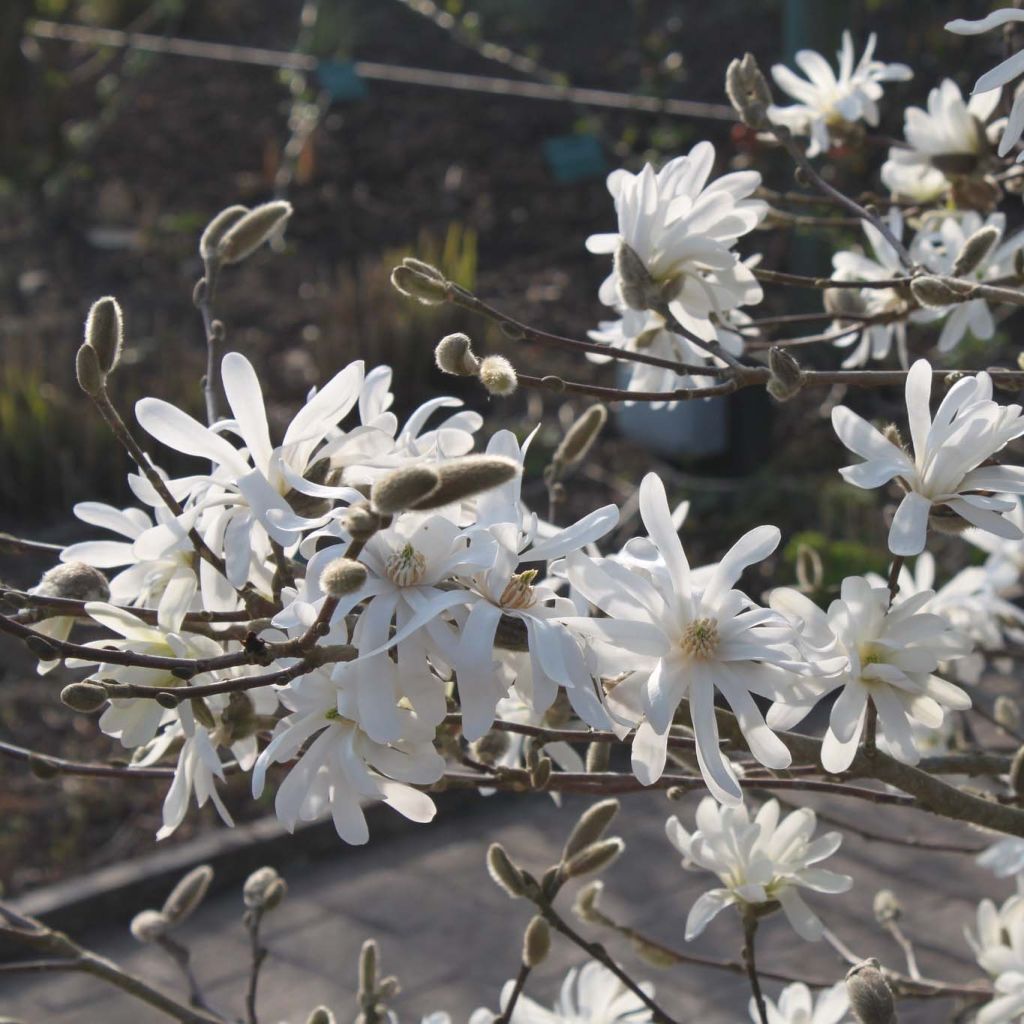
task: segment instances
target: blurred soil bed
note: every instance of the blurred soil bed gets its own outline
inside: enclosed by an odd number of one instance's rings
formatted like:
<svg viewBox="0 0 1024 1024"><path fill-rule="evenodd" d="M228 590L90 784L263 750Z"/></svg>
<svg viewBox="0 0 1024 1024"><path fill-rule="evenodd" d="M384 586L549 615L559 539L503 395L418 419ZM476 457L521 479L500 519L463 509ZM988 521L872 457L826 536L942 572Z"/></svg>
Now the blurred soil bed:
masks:
<svg viewBox="0 0 1024 1024"><path fill-rule="evenodd" d="M581 337L607 315L595 297L607 263L584 252L584 239L614 223L603 174L572 184L558 184L544 158L543 141L584 130L598 135L610 166L687 151L701 137L715 140L723 164L748 159L731 145L728 124L590 111L568 105L372 83L365 99L331 106L301 151L288 195L295 207L282 252L265 250L224 274L216 299L229 344L252 359L264 378L272 418L280 427L309 390L355 358L393 365L399 413L438 393L453 393L488 415L485 433L506 425L523 436L539 421L545 424L531 451L528 501L541 512L546 508L540 473L564 426L586 403L522 393L501 404L433 368L432 348L442 334L465 329L479 352L505 351L523 371L611 384L613 371L541 349L515 346L493 326L451 309L426 309L396 294L388 282L391 267L408 253L432 261L498 308L552 332ZM90 533L68 515L73 502L86 499L128 504L126 459L74 384L74 354L89 304L103 293L117 295L127 315L127 357L112 381L112 397L127 416L139 396L157 394L200 415L205 348L190 292L201 271L196 238L211 216L230 203L254 204L272 196L289 134L292 85L266 68L29 43L34 159L10 171L0 205L0 404L0 527L34 539L79 540ZM772 59L780 47L779 3L700 5L699 25L685 16L698 5L588 0L586 18L572 0L478 4L483 30L585 86L652 90L720 104L723 71L735 45L732 21L743 10L744 46ZM772 409L753 395L733 401L732 430L744 434L728 459L658 464L675 500L691 499L686 542L695 562L707 561L753 524L782 520L791 532L851 537L853 560L880 535L876 510L820 484L839 454L813 440L821 396ZM151 780L37 779L24 765L0 759L0 885L11 894L152 849L165 787ZM516 78L393 0L353 0L332 5L318 53ZM6 741L75 760L116 761L125 751L97 730L93 716L76 715L56 700L66 674L38 677L28 653L5 642L0 697L0 734ZM288 50L295 45L300 2L172 3L150 31ZM638 528L633 489L656 458L612 429L569 488L568 518L611 501L624 506L620 543ZM39 6L70 22L87 9L106 24L130 25L150 4L54 2ZM254 803L243 777L224 788L236 821L271 813L272 795ZM33 585L46 562L3 558L2 579L21 587ZM218 824L210 807L190 814L168 845ZM787 240L776 234L757 239L772 266L785 266ZM790 580L797 549L791 542L769 571ZM189 471L189 462L156 454L171 473Z"/></svg>

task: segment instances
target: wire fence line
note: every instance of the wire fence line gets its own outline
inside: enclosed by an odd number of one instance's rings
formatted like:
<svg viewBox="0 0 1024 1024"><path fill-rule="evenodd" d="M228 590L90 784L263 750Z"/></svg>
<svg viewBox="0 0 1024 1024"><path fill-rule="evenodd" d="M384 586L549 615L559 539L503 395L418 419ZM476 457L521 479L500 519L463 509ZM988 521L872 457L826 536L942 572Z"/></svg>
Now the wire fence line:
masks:
<svg viewBox="0 0 1024 1024"><path fill-rule="evenodd" d="M731 122L736 120L734 111L727 105L680 99L637 95L615 91L519 80L357 60L352 65L355 74L364 80L553 102L569 102L591 107ZM26 23L26 34L36 39L52 40L98 47L116 47L167 55L265 67L315 72L323 61L307 54L232 44L218 43L33 19Z"/></svg>

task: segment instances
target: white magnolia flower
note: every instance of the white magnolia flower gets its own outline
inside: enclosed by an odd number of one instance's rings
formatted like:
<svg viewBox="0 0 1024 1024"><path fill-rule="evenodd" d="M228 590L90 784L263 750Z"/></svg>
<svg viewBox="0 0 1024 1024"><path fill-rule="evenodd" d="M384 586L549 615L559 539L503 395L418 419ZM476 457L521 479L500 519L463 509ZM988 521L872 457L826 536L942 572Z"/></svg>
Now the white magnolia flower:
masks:
<svg viewBox="0 0 1024 1024"><path fill-rule="evenodd" d="M948 78L929 92L927 110L913 106L906 108L904 132L909 147L892 147L881 169L881 180L895 196L920 203L928 203L942 196L956 177L974 175L984 172L984 158L990 152L986 124L998 105L1000 93L995 91L974 95L965 104L959 86Z"/></svg>
<svg viewBox="0 0 1024 1024"><path fill-rule="evenodd" d="M991 91L998 97L1002 88L1024 73L1024 51L1018 51L979 78L973 90L974 94L982 94ZM1024 21L1024 11L1012 8L1002 8L979 20L957 19L946 24L946 29L957 34L976 35L1015 21ZM1024 129L1024 93L1017 92L998 150L999 156L1005 156L1019 140Z"/></svg>
<svg viewBox="0 0 1024 1024"><path fill-rule="evenodd" d="M669 818L665 826L669 840L683 856L683 866L689 870L705 869L717 875L723 885L702 895L691 909L686 922L685 937L688 942L698 936L712 919L729 905L742 909L778 902L794 930L805 940L814 941L821 937L823 925L803 900L799 888L833 894L848 892L853 882L852 877L814 866L837 851L843 839L839 832L830 832L812 840L817 821L813 811L800 807L780 820L780 808L776 799L764 803L752 821L745 805L719 806L712 798L703 799L696 812L697 830L690 834L675 816Z"/></svg>
<svg viewBox="0 0 1024 1024"><path fill-rule="evenodd" d="M663 770L668 732L679 704L687 698L695 736L698 764L711 792L720 800L735 804L743 798L736 777L720 751L714 708L714 692L720 691L736 715L755 759L772 768L786 768L792 759L785 745L767 728L753 694L779 700L806 666L799 658L791 628L778 614L759 607L734 586L745 569L772 554L781 539L777 527L763 526L749 532L731 548L700 588L696 585L672 520L663 484L655 474L647 474L640 487L640 512L648 534L664 561L664 571L656 567L650 577L607 558L597 560L577 551L566 560L570 581L581 594L607 614L608 618L571 620L577 632L615 647L617 656L608 673L643 673L645 721L633 743L634 771L646 785L660 777Z"/></svg>
<svg viewBox="0 0 1024 1024"><path fill-rule="evenodd" d="M872 360L882 360L888 356L895 341L900 363L906 365L906 320L909 307L907 300L898 290L890 288L864 288L858 293L856 303L859 315L882 318L876 323L866 323L858 330L851 330L856 325L838 318L832 328L844 334L833 342L836 347L853 349L841 364L845 368L861 367ZM833 279L841 281L880 281L903 276L905 269L896 250L874 225L864 221L862 226L873 256L856 249L836 252L833 256ZM903 222L901 213L894 207L888 214L887 225L896 238L903 238Z"/></svg>
<svg viewBox="0 0 1024 1024"><path fill-rule="evenodd" d="M965 929L965 934L979 964L992 978L996 996L979 1010L976 1019L977 1024L1009 1024L1020 1021L1024 1015L1024 903L1019 893L997 908L991 900L983 900L979 905L977 913L977 935Z"/></svg>
<svg viewBox="0 0 1024 1024"><path fill-rule="evenodd" d="M346 672L318 670L292 682L279 696L292 713L277 725L273 738L257 759L253 773L253 795L259 798L264 788L267 768L275 762L284 763L299 758L277 791L275 807L278 819L292 832L299 821L313 821L330 813L340 838L352 844L366 843L369 833L361 804L368 800L381 800L414 822L431 821L437 809L429 796L412 786L435 783L444 772L444 760L433 747L434 725L420 720L412 710L399 709L400 730L397 739L386 744L376 742L360 727L358 703L349 665Z"/></svg>
<svg viewBox="0 0 1024 1024"><path fill-rule="evenodd" d="M992 380L986 372L960 379L946 394L933 419L930 412L932 368L924 359L916 361L906 377L906 399L914 458L849 409L839 405L832 412L832 422L842 443L867 461L839 470L843 478L858 487L873 489L896 479L906 493L896 512L889 533L889 550L896 555L917 555L925 548L930 515L954 515L980 528L1009 539L1021 539L1021 531L1004 515L1014 509L1014 502L989 492L1024 493L1024 471L1019 467L985 464L1011 440L1024 434L1024 418L1018 405L1002 406L992 400Z"/></svg>
<svg viewBox="0 0 1024 1024"><path fill-rule="evenodd" d="M581 967L570 969L563 982L558 1000L550 1011L525 995L519 995L508 1024L645 1024L653 1020L652 1012L637 995L624 986L612 971L595 961L589 961ZM507 1006L516 983L511 979L503 987L500 999L502 1011ZM471 1024L478 1024L487 1020L481 1015L488 1011L477 1010L471 1019ZM653 998L654 986L644 981L639 987L647 995Z"/></svg>
<svg viewBox="0 0 1024 1024"><path fill-rule="evenodd" d="M1007 836L998 840L987 848L978 856L977 861L979 865L992 871L999 878L1012 877L1024 878L1024 838L1012 836Z"/></svg>
<svg viewBox="0 0 1024 1024"><path fill-rule="evenodd" d="M757 171L736 171L708 183L715 159L714 146L702 141L686 156L672 159L657 173L649 164L637 175L618 169L608 177L608 188L614 198L619 223L617 232L591 235L585 244L591 253L616 254L624 243L639 257L669 309L683 327L705 340L715 340L716 330L711 316L721 317L737 306L758 303L763 292L749 268L732 249L738 238L754 229L767 214L767 203L749 198L762 181ZM600 299L604 304L617 307L627 305L619 272L616 268L601 286Z"/></svg>
<svg viewBox="0 0 1024 1024"><path fill-rule="evenodd" d="M967 942L984 969L990 973L1000 973L991 969L998 964L999 951L993 957L986 956L991 951L998 951L1006 947L1008 937L1019 922L1024 921L1024 896L1019 892L1006 899L998 908L992 899L982 899L978 905L976 917L976 932L965 926L964 933Z"/></svg>
<svg viewBox="0 0 1024 1024"><path fill-rule="evenodd" d="M840 982L819 993L816 1000L807 986L800 982L794 982L782 990L777 1003L768 998L765 999L768 1024L840 1024L849 1009L849 1002L845 982ZM762 1024L756 1001L752 998L749 1007L750 1018L755 1024Z"/></svg>
<svg viewBox="0 0 1024 1024"><path fill-rule="evenodd" d="M772 75L779 87L798 102L786 107L770 106L769 118L799 135L810 135L809 156L815 156L831 146L831 132L863 120L873 127L879 123L878 102L883 95L882 82L909 80L914 74L905 64L887 64L873 57L876 41L875 33L870 36L861 59L855 66L853 42L849 31L844 31L838 58L838 75L821 54L811 50L799 50L795 56L795 62L808 78L803 79L784 65L777 64L772 67Z"/></svg>
<svg viewBox="0 0 1024 1024"><path fill-rule="evenodd" d="M914 259L938 275L952 275L955 264L967 240L983 227L997 230L996 241L986 254L970 272L958 276L981 282L989 281L1015 274L1015 255L1024 243L1024 232L1018 232L1003 240L1006 223L1005 213L996 212L983 221L981 215L973 211L966 211L956 215L927 218L924 226L915 237L911 250ZM952 350L968 333L978 340L990 341L995 333L995 323L985 298L976 298L938 311L946 319L937 344L940 354Z"/></svg>
<svg viewBox="0 0 1024 1024"><path fill-rule="evenodd" d="M933 674L941 661L956 659L971 650L969 640L954 631L943 617L922 610L935 596L929 590L890 605L886 586L874 586L864 577L848 577L842 582L840 598L831 603L827 615L798 591L784 588L772 592L769 604L817 638L829 632L837 641L832 651L845 656L845 663L835 674L811 677L803 685L803 695L791 694L788 701L775 704L768 713L769 725L785 730L799 722L824 695L840 687L842 691L833 705L822 749L822 764L828 772L844 772L852 762L866 721L869 699L876 707L878 728L894 758L913 765L921 758L912 729L914 722L932 728L942 727L946 709L965 710L972 705L965 691Z"/></svg>

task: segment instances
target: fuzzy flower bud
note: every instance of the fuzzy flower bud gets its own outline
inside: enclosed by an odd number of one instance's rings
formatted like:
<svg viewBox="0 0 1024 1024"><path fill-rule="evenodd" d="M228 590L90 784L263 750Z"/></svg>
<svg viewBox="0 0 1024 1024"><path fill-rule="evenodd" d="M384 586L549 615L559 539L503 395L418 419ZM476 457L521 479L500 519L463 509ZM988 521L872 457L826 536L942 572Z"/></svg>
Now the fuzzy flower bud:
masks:
<svg viewBox="0 0 1024 1024"><path fill-rule="evenodd" d="M850 968L846 976L846 986L851 1008L860 1024L895 1024L896 1019L893 995L881 971L879 961L874 958L870 958Z"/></svg>
<svg viewBox="0 0 1024 1024"><path fill-rule="evenodd" d="M960 294L945 279L933 276L922 276L913 279L910 286L913 296L922 306L932 308L943 308L960 301Z"/></svg>
<svg viewBox="0 0 1024 1024"><path fill-rule="evenodd" d="M435 277L409 265L404 264L391 271L391 283L399 292L415 299L425 305L439 305L447 300L449 289L448 284L443 278Z"/></svg>
<svg viewBox="0 0 1024 1024"><path fill-rule="evenodd" d="M552 463L557 466L566 468L575 465L584 459L607 421L607 407L599 403L591 406L572 424L552 457Z"/></svg>
<svg viewBox="0 0 1024 1024"><path fill-rule="evenodd" d="M801 390L803 378L799 363L789 352L779 346L772 346L769 352L769 367L771 375L766 387L769 394L777 401L781 403L791 399Z"/></svg>
<svg viewBox="0 0 1024 1024"><path fill-rule="evenodd" d="M323 1006L321 1006L314 1009L308 1018L306 1024L336 1024L336 1019L331 1010Z"/></svg>
<svg viewBox="0 0 1024 1024"><path fill-rule="evenodd" d="M344 529L354 541L366 542L382 527L380 516L367 505L356 505L349 508L342 517L341 524Z"/></svg>
<svg viewBox="0 0 1024 1024"><path fill-rule="evenodd" d="M995 700L993 712L993 716L998 725L1011 731L1016 731L1021 723L1021 715L1020 706L1011 698L1005 695L1000 695Z"/></svg>
<svg viewBox="0 0 1024 1024"><path fill-rule="evenodd" d="M251 873L245 880L242 893L245 906L250 909L254 909L263 906L267 889L280 877L274 867L264 866Z"/></svg>
<svg viewBox="0 0 1024 1024"><path fill-rule="evenodd" d="M752 53L746 53L742 59L733 59L728 66L726 76L726 92L730 102L743 122L749 127L760 130L768 127L768 118L767 111L772 102L771 90Z"/></svg>
<svg viewBox="0 0 1024 1024"><path fill-rule="evenodd" d="M573 878L602 871L618 859L625 847L624 841L619 836L608 839L602 840L582 849L564 864L563 872L566 878Z"/></svg>
<svg viewBox="0 0 1024 1024"><path fill-rule="evenodd" d="M899 920L902 915L902 907L892 890L884 889L876 893L873 903L873 911L876 921L882 926Z"/></svg>
<svg viewBox="0 0 1024 1024"><path fill-rule="evenodd" d="M371 492L371 501L373 508L377 513L388 515L399 513L410 508L418 501L425 498L437 488L440 482L439 474L433 468L423 465L410 465L397 470L377 480L373 485Z"/></svg>
<svg viewBox="0 0 1024 1024"><path fill-rule="evenodd" d="M341 557L330 562L321 573L319 580L320 589L331 597L340 598L359 590L365 582L367 577L367 569L365 565L352 559Z"/></svg>
<svg viewBox="0 0 1024 1024"><path fill-rule="evenodd" d="M290 217L293 211L291 204L283 200L275 200L258 206L248 211L230 226L220 239L216 247L216 259L227 265L238 263L250 255L273 235Z"/></svg>
<svg viewBox="0 0 1024 1024"><path fill-rule="evenodd" d="M514 393L518 385L518 378L515 370L510 361L503 356L493 355L485 358L481 361L478 372L478 378L489 394L500 397L507 397Z"/></svg>
<svg viewBox="0 0 1024 1024"><path fill-rule="evenodd" d="M562 860L567 861L584 848L601 839L620 807L618 799L612 798L597 802L583 812L569 836L562 851Z"/></svg>
<svg viewBox="0 0 1024 1024"><path fill-rule="evenodd" d="M1024 746L1022 746L1015 755L1012 761L1009 776L1009 782L1012 789L1018 797L1024 792Z"/></svg>
<svg viewBox="0 0 1024 1024"><path fill-rule="evenodd" d="M38 584L32 589L32 593L42 596L83 601L107 601L110 595L109 585L104 574L94 567L78 561L63 563L48 570L43 574Z"/></svg>
<svg viewBox="0 0 1024 1024"><path fill-rule="evenodd" d="M419 511L433 510L471 497L499 486L517 477L522 472L519 462L508 457L478 454L459 457L437 464L433 468L438 481L436 488L408 506Z"/></svg>
<svg viewBox="0 0 1024 1024"><path fill-rule="evenodd" d="M361 947L358 966L359 988L360 999L365 999L370 997L376 992L378 975L378 947L376 941L368 938Z"/></svg>
<svg viewBox="0 0 1024 1024"><path fill-rule="evenodd" d="M495 884L502 889L513 899L521 897L525 894L526 888L521 872L511 861L503 847L498 843L492 843L488 850L486 862L488 871Z"/></svg>
<svg viewBox="0 0 1024 1024"><path fill-rule="evenodd" d="M171 924L177 925L187 919L197 908L205 897L213 878L213 868L209 865L201 865L188 872L176 885L165 901L161 911Z"/></svg>
<svg viewBox="0 0 1024 1024"><path fill-rule="evenodd" d="M119 361L123 343L123 317L121 309L115 298L108 296L96 301L90 309L85 326L85 344L95 351L100 369L103 374L108 374L114 370Z"/></svg>
<svg viewBox="0 0 1024 1024"><path fill-rule="evenodd" d="M480 360L472 353L471 342L468 336L462 333L453 333L442 338L435 349L435 363L441 371L450 374L460 376L476 376L480 368Z"/></svg>
<svg viewBox="0 0 1024 1024"><path fill-rule="evenodd" d="M522 962L528 967L536 967L545 960L550 950L551 943L549 926L546 920L540 915L535 915L530 921L524 933L522 956Z"/></svg>
<svg viewBox="0 0 1024 1024"><path fill-rule="evenodd" d="M602 922L602 915L599 909L599 901L605 884L599 880L595 880L582 887L578 892L572 908L575 915L582 921L593 924L598 924Z"/></svg>
<svg viewBox="0 0 1024 1024"><path fill-rule="evenodd" d="M585 763L587 773L596 773L605 772L609 770L611 746L609 742L602 741L593 741L587 747Z"/></svg>
<svg viewBox="0 0 1024 1024"><path fill-rule="evenodd" d="M966 275L976 270L989 253L1000 237L1000 230L991 224L982 227L971 235L965 242L953 265L952 272L953 276L958 277Z"/></svg>
<svg viewBox="0 0 1024 1024"><path fill-rule="evenodd" d="M60 693L60 701L73 710L84 713L89 713L100 709L107 701L107 694L105 688L95 683L83 682L76 682L65 686Z"/></svg>
<svg viewBox="0 0 1024 1024"><path fill-rule="evenodd" d="M101 367L96 350L87 344L83 344L77 351L75 368L77 382L82 391L91 397L96 397L102 392L105 385L105 375Z"/></svg>
<svg viewBox="0 0 1024 1024"><path fill-rule="evenodd" d="M140 943L149 943L154 942L163 937L171 929L171 923L167 917L159 911L148 909L136 914L129 925L132 936Z"/></svg>
<svg viewBox="0 0 1024 1024"><path fill-rule="evenodd" d="M210 221L200 238L199 251L204 263L216 258L218 245L227 231L249 212L247 207L240 205L233 205L224 209Z"/></svg>
<svg viewBox="0 0 1024 1024"><path fill-rule="evenodd" d="M492 765L507 752L509 745L509 738L507 733L493 729L479 739L470 744L471 753L474 759L484 764Z"/></svg>

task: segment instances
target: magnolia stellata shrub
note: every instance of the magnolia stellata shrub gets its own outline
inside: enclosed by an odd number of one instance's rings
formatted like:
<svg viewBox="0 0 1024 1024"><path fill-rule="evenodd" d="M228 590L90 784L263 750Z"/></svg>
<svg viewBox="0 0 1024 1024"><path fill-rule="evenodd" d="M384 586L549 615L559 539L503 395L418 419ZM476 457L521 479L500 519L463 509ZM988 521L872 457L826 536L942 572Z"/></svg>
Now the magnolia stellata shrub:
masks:
<svg viewBox="0 0 1024 1024"><path fill-rule="evenodd" d="M231 825L222 787L229 775L248 778L254 798L269 790L283 826L330 818L342 842L368 842L367 804L378 800L414 823L431 821L439 789L561 793L700 792L699 806L668 817L667 838L687 868L718 879L691 907L679 945L666 946L603 909L600 873L624 854L623 840L605 834L619 804L602 798L576 821L558 862L541 871L495 844L486 857L494 884L528 909L517 970L473 1021L673 1021L671 1007L579 928L599 929L661 968L697 961L745 976L756 1024L888 1024L903 998L955 1001L957 1018L988 1024L1024 1020L1024 903L982 899L960 954L977 963L970 984L923 976L892 893L878 894L875 918L905 952L906 965L852 956L831 900L858 883L831 862L844 838L799 804L802 791L930 812L986 837L980 863L1001 878L1024 880L1024 751L1014 669L1024 641L1024 467L1018 464L1024 362L997 366L1011 352L999 327L1024 301L1024 234L1017 227L1024 172L1015 166L1024 117L1024 93L1001 95L1024 72L1024 52L1013 51L966 96L952 79L906 85L913 72L844 34L836 66L812 50L770 70L780 98L750 53L728 65L726 89L753 154L779 149L797 168L797 186L769 187L749 164L731 169L707 140L662 164L611 173L609 217L584 243L609 269L597 298L608 311L584 341L519 322L414 257L393 270L396 291L423 305L452 304L500 324L512 354L477 352L466 333L441 338L433 357L443 373L476 380L494 403L529 388L587 401L542 470L548 509L529 508L522 489L536 462L537 430L491 429L458 399L437 396L401 419L391 409L402 386L389 367L354 361L313 389L282 432L270 429L261 378L217 315L217 281L287 226L288 203L227 207L199 241L204 273L194 292L209 351L204 421L154 395L120 411L116 383L131 324L110 296L93 305L76 363L78 381L133 462L130 508L84 501L73 511L96 535L68 546L33 589L7 589L0 630L26 643L45 678L60 663L74 675L60 697L121 745L129 766L82 764L0 743L43 777L80 771L165 785L161 839L207 802ZM688 503L675 504L657 471L632 481L639 527L624 530L616 504L584 509L567 500L572 476L594 456L610 402L668 407L761 387L779 403L810 397L818 410L816 443L847 451L844 483L896 499L886 522L888 575L850 574L831 590L801 560L797 580L762 589L789 524L750 523L707 564L690 564ZM140 912L131 931L184 965L193 1008L176 1003L179 1020L226 1020L204 1002L176 926L199 905L211 880L202 870L185 878L163 907ZM831 942L849 962L846 977L762 977L754 944L762 920L780 910L801 940ZM768 268L757 249L764 233L810 226L838 232L829 265L813 277ZM543 346L629 369L624 387L532 372ZM284 883L268 868L245 883L245 913L254 952L250 1001L263 957L259 922L284 896ZM397 990L368 943L359 962L359 1020L384 1021ZM580 955L552 1009L524 990L554 941L575 945ZM729 918L742 956L718 962L687 950L720 914ZM849 192L882 189L869 206L836 187L827 164L850 149L862 151L868 176ZM5 932L49 940L76 970L93 962L70 940L4 909ZM819 294L820 313L757 313L788 286ZM885 388L903 407L893 423L870 423L861 391ZM971 35L1024 20L1010 8L947 28ZM905 102L903 142L877 136L884 106ZM169 453L191 460L183 477L161 468ZM943 566L958 558L959 571L943 577L932 549L941 536ZM136 980L123 986L150 1003L159 997ZM323 1006L308 1021L337 1019Z"/></svg>

